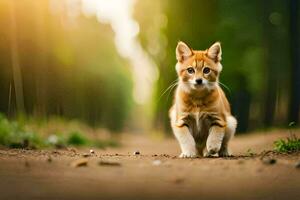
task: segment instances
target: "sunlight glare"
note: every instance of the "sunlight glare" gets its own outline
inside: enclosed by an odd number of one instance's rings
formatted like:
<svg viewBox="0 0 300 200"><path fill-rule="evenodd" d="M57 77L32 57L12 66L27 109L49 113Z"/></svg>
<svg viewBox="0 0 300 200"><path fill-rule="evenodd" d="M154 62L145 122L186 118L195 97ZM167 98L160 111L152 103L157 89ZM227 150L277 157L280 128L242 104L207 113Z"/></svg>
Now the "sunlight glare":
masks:
<svg viewBox="0 0 300 200"><path fill-rule="evenodd" d="M135 2L134 0L82 0L82 12L86 17L95 16L100 23L105 23L110 24L112 28L115 33L115 44L117 48L119 54L123 57L129 59L132 67L132 71L134 79L134 89L133 96L135 101L140 104L145 104L150 100L154 86L154 84L158 77L158 71L157 67L154 62L150 59L148 55L143 49L137 37L139 33L139 24L134 19L132 15Z"/></svg>

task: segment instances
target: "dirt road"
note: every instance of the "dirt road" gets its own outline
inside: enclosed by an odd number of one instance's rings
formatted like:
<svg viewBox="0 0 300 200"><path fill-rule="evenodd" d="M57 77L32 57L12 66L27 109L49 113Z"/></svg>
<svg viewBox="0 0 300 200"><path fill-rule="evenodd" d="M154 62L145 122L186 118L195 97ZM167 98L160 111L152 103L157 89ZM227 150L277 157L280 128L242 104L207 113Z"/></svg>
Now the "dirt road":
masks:
<svg viewBox="0 0 300 200"><path fill-rule="evenodd" d="M87 155L87 166L77 167L70 166L77 160L82 159L89 149L47 150L0 150L0 200L21 199L103 199L107 200L112 199L200 199L300 199L300 168L296 168L295 164L300 161L300 154L284 155L269 154L264 158L275 158L276 164L267 164L261 161L260 156L247 156L253 153L259 153L264 150L271 150L274 139L287 136L286 131L275 131L267 133L237 136L231 144L235 157L229 158L214 158L180 159L176 157L179 153L178 145L173 138L162 140L139 136L124 136L123 141L124 145L120 148L101 150L95 149L95 154ZM133 151L139 151L141 155L133 155ZM98 164L102 160L102 165Z"/></svg>

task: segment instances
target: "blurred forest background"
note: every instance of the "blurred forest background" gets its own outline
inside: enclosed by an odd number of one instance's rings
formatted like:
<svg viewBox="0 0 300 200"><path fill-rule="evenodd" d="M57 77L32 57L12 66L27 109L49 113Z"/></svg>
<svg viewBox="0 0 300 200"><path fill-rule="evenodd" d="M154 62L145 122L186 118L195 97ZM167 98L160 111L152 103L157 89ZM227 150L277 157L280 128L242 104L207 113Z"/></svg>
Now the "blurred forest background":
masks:
<svg viewBox="0 0 300 200"><path fill-rule="evenodd" d="M233 111L239 122L238 131L243 132L262 128L286 126L290 121L299 122L300 86L300 28L299 1L295 0L250 1L242 0L135 0L0 0L0 112L12 119L20 115L31 118L46 119L57 116L68 119L74 119L85 122L94 127L106 128L113 132L156 130L171 134L167 112L171 105L173 96L172 90L164 92L176 78L175 67L175 48L179 40L186 41L193 49L206 49L215 41L221 41L223 52L223 70L220 80L231 90L224 89L231 103Z"/></svg>

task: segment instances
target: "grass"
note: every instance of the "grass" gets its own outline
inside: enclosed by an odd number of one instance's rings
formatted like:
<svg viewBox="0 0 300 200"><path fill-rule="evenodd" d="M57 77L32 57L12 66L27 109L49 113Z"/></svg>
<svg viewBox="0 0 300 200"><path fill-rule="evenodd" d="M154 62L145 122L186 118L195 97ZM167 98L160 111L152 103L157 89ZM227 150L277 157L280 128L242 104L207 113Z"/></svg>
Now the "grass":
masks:
<svg viewBox="0 0 300 200"><path fill-rule="evenodd" d="M249 148L246 153L246 157L247 156L251 157L256 155L256 153L250 148Z"/></svg>
<svg viewBox="0 0 300 200"><path fill-rule="evenodd" d="M68 144L76 146L83 146L88 144L89 142L89 141L84 135L77 131L73 132L71 132L68 138L67 143Z"/></svg>
<svg viewBox="0 0 300 200"><path fill-rule="evenodd" d="M274 142L275 148L276 151L279 152L284 152L282 153L291 152L296 152L300 151L300 138L298 138L294 135L295 136L288 137L285 139L281 139Z"/></svg>
<svg viewBox="0 0 300 200"><path fill-rule="evenodd" d="M11 148L23 148L27 147L36 148L43 146L41 138L35 133L32 131L28 131L24 129L24 126L17 122L11 122L2 115L0 115L0 144Z"/></svg>
<svg viewBox="0 0 300 200"><path fill-rule="evenodd" d="M0 114L0 146L4 146L10 148L28 148L32 149L41 148L63 148L69 146L88 146L102 148L119 146L118 142L112 139L96 139L88 136L91 134L87 134L80 130L79 126L74 126L70 128L66 122L61 123L58 125L57 123L52 124L51 127L44 127L50 132L46 133L41 133L42 129L38 128L35 126L26 126L26 121L22 120L18 121L11 121L7 119L7 118ZM60 126L60 132L53 128L53 127ZM38 124L38 127L43 126L40 124ZM35 123L31 121L30 123ZM77 130L73 130L77 128Z"/></svg>
<svg viewBox="0 0 300 200"><path fill-rule="evenodd" d="M300 138L297 137L292 131L292 129L290 129L290 136L285 139L280 139L274 142L275 150L275 151L283 153L295 152L299 152L300 150ZM293 123L292 121L289 125L290 128L295 125L294 121Z"/></svg>

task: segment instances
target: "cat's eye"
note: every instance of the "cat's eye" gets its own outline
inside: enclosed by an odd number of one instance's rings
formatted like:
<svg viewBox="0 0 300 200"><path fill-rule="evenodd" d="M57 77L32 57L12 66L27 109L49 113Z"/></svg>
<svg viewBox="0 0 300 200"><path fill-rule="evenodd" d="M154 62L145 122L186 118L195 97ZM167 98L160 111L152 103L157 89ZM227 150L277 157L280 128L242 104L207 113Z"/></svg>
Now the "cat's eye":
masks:
<svg viewBox="0 0 300 200"><path fill-rule="evenodd" d="M189 67L188 69L187 67L187 71L189 74L193 74L195 72L193 68L192 67Z"/></svg>
<svg viewBox="0 0 300 200"><path fill-rule="evenodd" d="M211 68L206 67L204 68L203 69L203 73L205 74L209 74L211 70L209 69Z"/></svg>

